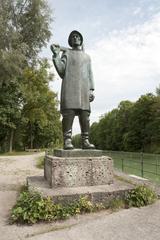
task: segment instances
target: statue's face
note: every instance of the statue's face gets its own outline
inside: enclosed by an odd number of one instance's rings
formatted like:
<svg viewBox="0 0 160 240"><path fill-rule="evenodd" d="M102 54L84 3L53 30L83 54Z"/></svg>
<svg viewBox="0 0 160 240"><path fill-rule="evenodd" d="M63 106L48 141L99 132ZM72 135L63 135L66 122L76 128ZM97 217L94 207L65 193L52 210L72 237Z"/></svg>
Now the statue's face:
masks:
<svg viewBox="0 0 160 240"><path fill-rule="evenodd" d="M71 41L72 45L72 47L76 47L81 46L81 36L80 38L79 34L75 33L72 35Z"/></svg>

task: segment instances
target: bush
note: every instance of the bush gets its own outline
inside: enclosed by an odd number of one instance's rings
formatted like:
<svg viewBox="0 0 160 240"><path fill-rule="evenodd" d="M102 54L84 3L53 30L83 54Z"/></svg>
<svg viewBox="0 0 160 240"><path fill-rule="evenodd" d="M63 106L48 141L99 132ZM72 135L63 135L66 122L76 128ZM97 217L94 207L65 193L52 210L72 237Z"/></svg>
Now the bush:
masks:
<svg viewBox="0 0 160 240"><path fill-rule="evenodd" d="M128 207L140 207L148 205L154 203L157 198L157 197L154 191L151 189L143 185L141 186L139 186L133 190L130 191L126 197L126 203Z"/></svg>
<svg viewBox="0 0 160 240"><path fill-rule="evenodd" d="M78 214L87 213L93 212L105 209L110 209L113 211L121 208L125 208L125 206L130 207L134 206L135 207L139 207L147 205L153 203L156 199L156 194L150 189L144 186L140 186L135 189L130 191L127 195L125 199L114 199L108 202L101 204L103 203L94 204L90 201L89 201L87 197L80 197L80 199L67 205L58 204L54 204L50 197L45 198L41 196L41 194L37 192L31 192L27 190L24 186L21 192L16 204L13 208L11 212L11 223L23 223L32 224L41 221L49 221L60 220L65 219Z"/></svg>
<svg viewBox="0 0 160 240"><path fill-rule="evenodd" d="M11 223L23 223L32 224L41 221L46 221L61 220L77 214L99 210L101 206L97 204L93 205L87 198L88 197L82 197L77 201L70 204L64 206L60 204L54 204L51 198L49 197L45 198L40 195L40 193L36 192L31 192L27 190L21 192L16 204L13 208L11 212Z"/></svg>
<svg viewBox="0 0 160 240"><path fill-rule="evenodd" d="M42 198L42 197L39 193L35 192L23 191L20 195L16 205L13 208L11 214L11 222L28 223L35 223L38 221L45 220L50 221L54 219L54 215L53 213L55 209L51 199L49 197L47 198Z"/></svg>

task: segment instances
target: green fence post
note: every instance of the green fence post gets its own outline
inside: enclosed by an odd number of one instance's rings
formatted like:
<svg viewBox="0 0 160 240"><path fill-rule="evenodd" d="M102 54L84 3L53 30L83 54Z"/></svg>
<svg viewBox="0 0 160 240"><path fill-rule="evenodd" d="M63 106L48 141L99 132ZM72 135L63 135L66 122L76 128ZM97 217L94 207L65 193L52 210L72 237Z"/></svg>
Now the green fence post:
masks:
<svg viewBox="0 0 160 240"><path fill-rule="evenodd" d="M144 166L143 157L143 151L141 154L141 177L145 176L144 175L144 168L143 170Z"/></svg>

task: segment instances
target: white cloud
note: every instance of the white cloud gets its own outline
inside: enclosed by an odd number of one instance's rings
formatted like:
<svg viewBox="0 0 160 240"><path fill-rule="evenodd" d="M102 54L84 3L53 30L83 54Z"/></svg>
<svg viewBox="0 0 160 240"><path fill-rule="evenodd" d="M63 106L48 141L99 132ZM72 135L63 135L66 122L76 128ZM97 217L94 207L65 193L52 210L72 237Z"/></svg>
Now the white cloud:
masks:
<svg viewBox="0 0 160 240"><path fill-rule="evenodd" d="M134 15L140 15L138 14L142 13L142 11L140 7L138 7L134 9L133 14Z"/></svg>
<svg viewBox="0 0 160 240"><path fill-rule="evenodd" d="M140 95L145 94L148 92L154 92L155 88L159 84L160 76L160 14L155 16L149 21L145 22L143 25L139 25L122 31L113 31L105 38L95 44L94 48L89 50L89 54L91 55L94 75L96 88L95 95L96 93L96 98L92 108L92 120L98 120L98 116L99 116L112 109L118 105L121 100L129 100L134 101L138 99Z"/></svg>

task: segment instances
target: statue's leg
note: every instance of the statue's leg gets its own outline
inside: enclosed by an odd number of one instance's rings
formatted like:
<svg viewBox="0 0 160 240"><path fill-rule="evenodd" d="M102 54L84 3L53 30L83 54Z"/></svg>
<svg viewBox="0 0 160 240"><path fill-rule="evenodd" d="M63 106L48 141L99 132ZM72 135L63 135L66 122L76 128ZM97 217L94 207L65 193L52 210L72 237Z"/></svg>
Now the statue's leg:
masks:
<svg viewBox="0 0 160 240"><path fill-rule="evenodd" d="M94 149L95 147L94 145L89 142L89 120L90 112L85 110L81 110L79 113L79 119L81 130L82 147L82 149Z"/></svg>
<svg viewBox="0 0 160 240"><path fill-rule="evenodd" d="M64 110L62 113L63 118L62 121L62 129L63 133L64 145L64 149L73 149L72 141L71 136L72 138L72 128L73 122L75 115L75 114L74 110L68 109L69 110Z"/></svg>

